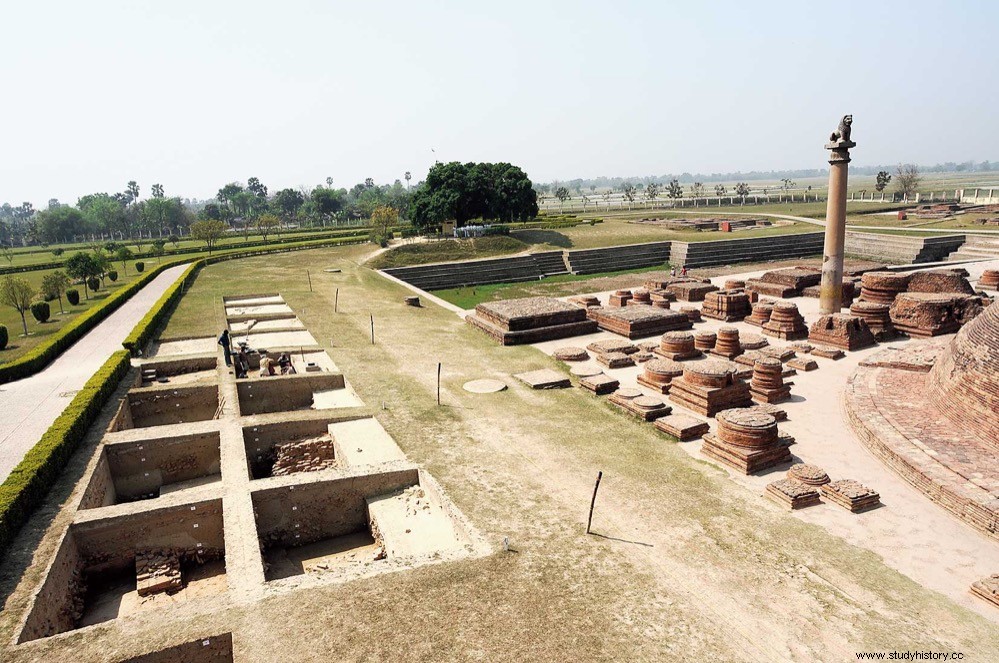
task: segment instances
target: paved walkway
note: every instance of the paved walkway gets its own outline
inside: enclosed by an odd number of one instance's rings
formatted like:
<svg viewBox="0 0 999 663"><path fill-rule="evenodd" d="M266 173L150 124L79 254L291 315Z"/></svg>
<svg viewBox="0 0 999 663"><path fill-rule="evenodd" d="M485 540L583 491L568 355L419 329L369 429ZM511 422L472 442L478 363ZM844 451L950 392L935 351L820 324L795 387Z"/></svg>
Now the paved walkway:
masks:
<svg viewBox="0 0 999 663"><path fill-rule="evenodd" d="M178 279L189 264L182 264L168 269L161 273L101 323L73 345L42 371L30 377L0 386L0 409L3 415L0 419L0 483L5 479L28 451L63 411L72 398L115 351L122 349L122 342L170 285Z"/></svg>

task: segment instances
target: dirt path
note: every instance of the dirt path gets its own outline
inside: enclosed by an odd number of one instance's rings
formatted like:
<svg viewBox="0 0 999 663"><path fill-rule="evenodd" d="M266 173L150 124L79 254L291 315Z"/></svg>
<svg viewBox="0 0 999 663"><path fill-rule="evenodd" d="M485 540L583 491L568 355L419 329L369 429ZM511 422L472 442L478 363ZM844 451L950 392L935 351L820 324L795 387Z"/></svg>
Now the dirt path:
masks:
<svg viewBox="0 0 999 663"><path fill-rule="evenodd" d="M30 377L0 386L0 404L3 414L0 424L0 481L4 480L23 457L62 412L75 394L107 359L113 352L122 348L121 343L169 286L177 280L188 265L182 264L165 270L42 371Z"/></svg>

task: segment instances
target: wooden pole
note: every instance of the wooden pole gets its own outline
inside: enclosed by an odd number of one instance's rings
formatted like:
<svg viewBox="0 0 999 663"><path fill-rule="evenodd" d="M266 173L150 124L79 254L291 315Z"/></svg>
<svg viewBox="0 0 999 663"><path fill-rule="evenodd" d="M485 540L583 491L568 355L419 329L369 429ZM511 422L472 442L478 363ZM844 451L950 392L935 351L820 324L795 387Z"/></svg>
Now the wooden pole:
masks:
<svg viewBox="0 0 999 663"><path fill-rule="evenodd" d="M371 344L375 344L374 327L373 318L373 314L369 314L370 319L371 337Z"/></svg>
<svg viewBox="0 0 999 663"><path fill-rule="evenodd" d="M591 533L591 527L593 512L598 490L602 476L602 471L598 471L598 475L596 481L591 501L586 531L587 535Z"/></svg>
<svg viewBox="0 0 999 663"><path fill-rule="evenodd" d="M334 311L336 313L338 309L338 300L339 290L340 289L336 288L335 296L335 300Z"/></svg>
<svg viewBox="0 0 999 663"><path fill-rule="evenodd" d="M307 270L307 274L310 290L310 292L313 292L313 288L311 280L311 275L309 270Z"/></svg>
<svg viewBox="0 0 999 663"><path fill-rule="evenodd" d="M442 365L439 361L437 372L437 404L439 407L441 403L440 394L440 387L441 369Z"/></svg>

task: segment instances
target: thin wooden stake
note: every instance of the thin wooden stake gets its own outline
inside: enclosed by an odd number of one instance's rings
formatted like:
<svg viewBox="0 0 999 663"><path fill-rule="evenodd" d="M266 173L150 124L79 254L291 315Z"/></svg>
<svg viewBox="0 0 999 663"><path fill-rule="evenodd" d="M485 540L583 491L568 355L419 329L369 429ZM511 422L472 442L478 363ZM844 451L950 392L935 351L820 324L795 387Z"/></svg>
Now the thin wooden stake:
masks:
<svg viewBox="0 0 999 663"><path fill-rule="evenodd" d="M440 387L441 369L442 365L439 361L437 372L437 404L439 407L441 403L440 392Z"/></svg>
<svg viewBox="0 0 999 663"><path fill-rule="evenodd" d="M373 314L369 314L370 319L371 335L371 344L375 344L374 327L373 318Z"/></svg>
<svg viewBox="0 0 999 663"><path fill-rule="evenodd" d="M335 300L334 311L336 313L338 309L338 300L339 290L340 289L336 288L335 296Z"/></svg>
<svg viewBox="0 0 999 663"><path fill-rule="evenodd" d="M307 275L310 288L310 292L313 292L313 288L311 280L311 275L309 270L307 270Z"/></svg>
<svg viewBox="0 0 999 663"><path fill-rule="evenodd" d="M602 476L602 471L598 471L598 475L596 481L591 501L586 531L587 535L591 533L591 527L593 512L598 490Z"/></svg>

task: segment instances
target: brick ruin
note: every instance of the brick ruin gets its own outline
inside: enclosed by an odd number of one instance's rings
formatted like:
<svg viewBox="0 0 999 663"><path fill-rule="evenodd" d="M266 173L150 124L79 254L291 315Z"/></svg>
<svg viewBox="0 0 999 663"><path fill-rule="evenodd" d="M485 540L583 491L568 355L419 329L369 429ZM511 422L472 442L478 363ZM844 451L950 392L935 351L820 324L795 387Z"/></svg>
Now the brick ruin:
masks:
<svg viewBox="0 0 999 663"><path fill-rule="evenodd" d="M724 410L753 405L748 384L737 378L738 366L730 362L719 360L708 360L685 365L683 375L672 380L669 396L671 401L703 416L710 417Z"/></svg>
<svg viewBox="0 0 999 663"><path fill-rule="evenodd" d="M995 270L985 269L978 281L979 288L984 288L992 290L999 290L999 270Z"/></svg>
<svg viewBox="0 0 999 663"><path fill-rule="evenodd" d="M850 314L864 320L878 342L893 340L899 335L898 331L894 326L889 313L890 307L886 304L867 301L857 301L850 306Z"/></svg>
<svg viewBox="0 0 999 663"><path fill-rule="evenodd" d="M821 271L816 268L799 266L792 268L769 271L762 275L760 279L751 279L746 282L746 288L761 295L785 299L802 295L805 288L818 286L821 279Z"/></svg>
<svg viewBox="0 0 999 663"><path fill-rule="evenodd" d="M738 329L734 327L721 327L716 333L716 343L710 352L714 355L728 359L732 359L743 353L743 349L739 339L740 335Z"/></svg>
<svg viewBox="0 0 999 663"><path fill-rule="evenodd" d="M718 425L716 434L706 433L703 438L702 451L705 455L745 474L754 474L765 469L790 462L792 458L789 449L794 440L779 433L776 419L772 415L761 412L742 409L729 409L717 413L716 420Z"/></svg>
<svg viewBox="0 0 999 663"><path fill-rule="evenodd" d="M695 347L695 335L689 332L675 331L664 334L661 339L658 347L653 350L654 353L669 360L680 361L696 358L701 356L702 352Z"/></svg>
<svg viewBox="0 0 999 663"><path fill-rule="evenodd" d="M823 498L854 513L858 513L878 507L880 503L880 498L878 493L872 489L854 480L844 479L823 484L820 489Z"/></svg>
<svg viewBox="0 0 999 663"><path fill-rule="evenodd" d="M750 386L751 397L754 401L771 404L783 402L790 399L790 389L793 383L785 383L782 376L783 368L781 361L775 358L760 358L755 362Z"/></svg>
<svg viewBox="0 0 999 663"><path fill-rule="evenodd" d="M927 337L953 333L980 313L983 307L981 297L952 293L905 292L899 294L891 305L889 311L891 321L897 330L910 336Z"/></svg>
<svg viewBox="0 0 999 663"><path fill-rule="evenodd" d="M815 344L842 350L852 351L876 345L876 341L873 334L863 318L840 313L821 315L809 330L808 337L809 342ZM811 353L823 357L825 351L817 347Z"/></svg>
<svg viewBox="0 0 999 663"><path fill-rule="evenodd" d="M772 312L767 322L762 324L762 334L786 341L808 339L808 329L795 303L782 301L774 304Z"/></svg>
<svg viewBox="0 0 999 663"><path fill-rule="evenodd" d="M411 463L371 415L343 399L330 406L299 410L300 392L325 389L353 393L328 356L316 363L320 370L291 375L237 379L216 351L214 381L199 374L196 385L182 384L186 375L181 368L169 373L170 385L143 379L144 367L134 368L124 382L142 385L129 390L89 464L80 495L18 630L19 644L141 612L178 609L188 604L207 612L230 593L273 583L271 591L294 591L297 587L348 580L359 575L468 556L483 549L480 540L430 475ZM170 660L168 652L191 649L191 657L214 651L220 661L232 653L211 647L204 650L181 644L134 660ZM205 356L187 363L190 373L204 372ZM295 575L295 582L282 586L279 579ZM226 309L246 310L226 300ZM211 414L192 418L190 410ZM240 393L240 388L253 385L253 392ZM379 552L367 556L372 544ZM322 352L312 348L310 359Z"/></svg>
<svg viewBox="0 0 999 663"><path fill-rule="evenodd" d="M588 309L587 313L601 329L615 333L630 339L642 338L665 333L669 331L690 329L693 325L684 313L650 306L616 308L610 307Z"/></svg>
<svg viewBox="0 0 999 663"><path fill-rule="evenodd" d="M742 320L751 314L752 310L748 294L740 290L722 290L706 293L701 311L703 316L725 322L733 322Z"/></svg>
<svg viewBox="0 0 999 663"><path fill-rule="evenodd" d="M683 375L683 365L671 359L653 359L644 364L643 371L637 378L637 383L663 394L668 394L672 380Z"/></svg>
<svg viewBox="0 0 999 663"><path fill-rule="evenodd" d="M775 302L771 300L760 300L752 306L752 313L744 319L744 323L761 328L765 323L769 321L773 311Z"/></svg>
<svg viewBox="0 0 999 663"><path fill-rule="evenodd" d="M477 305L474 312L465 318L469 324L492 337L503 345L527 344L593 333L597 328L597 323L587 317L587 309L549 297L531 297L525 298L488 302Z"/></svg>

